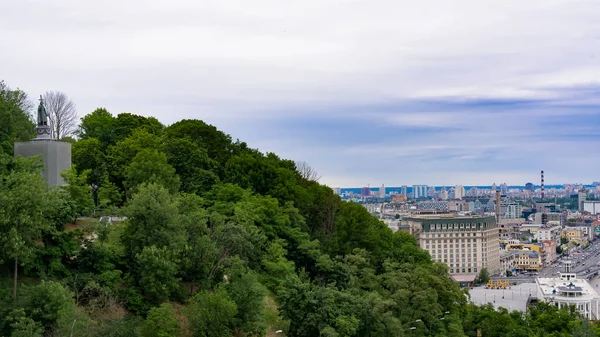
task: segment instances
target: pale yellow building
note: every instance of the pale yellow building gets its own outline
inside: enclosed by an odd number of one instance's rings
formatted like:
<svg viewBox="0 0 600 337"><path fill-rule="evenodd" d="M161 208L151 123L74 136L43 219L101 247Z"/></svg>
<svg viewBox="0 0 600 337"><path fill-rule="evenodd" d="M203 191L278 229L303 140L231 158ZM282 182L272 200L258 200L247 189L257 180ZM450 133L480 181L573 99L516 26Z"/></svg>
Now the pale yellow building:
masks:
<svg viewBox="0 0 600 337"><path fill-rule="evenodd" d="M539 271L541 267L542 263L539 253L536 252L520 251L515 254L515 265L517 270L526 271Z"/></svg>
<svg viewBox="0 0 600 337"><path fill-rule="evenodd" d="M520 229L524 231L528 231L533 235L535 236L540 229L544 227L542 224L522 224L520 227Z"/></svg>
<svg viewBox="0 0 600 337"><path fill-rule="evenodd" d="M527 251L540 252L540 246L535 244L530 244L518 243L516 244L507 244L505 250L510 251Z"/></svg>
<svg viewBox="0 0 600 337"><path fill-rule="evenodd" d="M455 214L421 215L403 219L410 229L410 233L415 237L420 247L428 251L434 260L448 264L451 274L475 275L480 272L482 268L486 268L491 275L498 275L501 271L499 249L499 232L495 217L461 216Z"/></svg>
<svg viewBox="0 0 600 337"><path fill-rule="evenodd" d="M569 242L573 242L579 244L583 244L587 243L587 237L585 234L583 229L575 227L571 228L567 227L568 228L564 228L561 232L561 238L566 238Z"/></svg>

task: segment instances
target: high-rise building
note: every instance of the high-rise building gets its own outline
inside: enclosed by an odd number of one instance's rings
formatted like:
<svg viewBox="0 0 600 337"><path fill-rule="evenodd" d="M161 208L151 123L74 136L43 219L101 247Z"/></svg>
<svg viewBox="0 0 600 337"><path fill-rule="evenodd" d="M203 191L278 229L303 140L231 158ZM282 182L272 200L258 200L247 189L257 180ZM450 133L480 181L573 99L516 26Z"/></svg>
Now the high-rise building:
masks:
<svg viewBox="0 0 600 337"><path fill-rule="evenodd" d="M495 192L497 190L497 186L496 183L493 183L492 187L491 188L492 192Z"/></svg>
<svg viewBox="0 0 600 337"><path fill-rule="evenodd" d="M437 193L436 194L436 190L434 186L430 186L432 187L429 187L427 194L428 197L435 198Z"/></svg>
<svg viewBox="0 0 600 337"><path fill-rule="evenodd" d="M385 197L386 193L385 191L385 187L384 184L382 184L378 194L380 198Z"/></svg>
<svg viewBox="0 0 600 337"><path fill-rule="evenodd" d="M502 183L504 184L501 184L500 189L502 195L507 195L508 193L508 185L506 183Z"/></svg>
<svg viewBox="0 0 600 337"><path fill-rule="evenodd" d="M462 185L456 185L454 191L454 198L457 199L461 199L466 196L466 192L464 186Z"/></svg>
<svg viewBox="0 0 600 337"><path fill-rule="evenodd" d="M413 195L415 199L422 198L426 198L427 196L428 186L426 185L413 185Z"/></svg>
<svg viewBox="0 0 600 337"><path fill-rule="evenodd" d="M534 190L534 185L530 182L529 182L525 184L525 190L527 191L534 192L535 188Z"/></svg>
<svg viewBox="0 0 600 337"><path fill-rule="evenodd" d="M443 200L448 200L448 192L445 187L446 186L442 186L442 188L440 192L440 199Z"/></svg>
<svg viewBox="0 0 600 337"><path fill-rule="evenodd" d="M370 187L363 187L361 190L361 196L363 197L367 197L371 196L371 192Z"/></svg>
<svg viewBox="0 0 600 337"><path fill-rule="evenodd" d="M406 197L408 196L407 187L407 185L402 185L401 188L401 194Z"/></svg>
<svg viewBox="0 0 600 337"><path fill-rule="evenodd" d="M443 200L448 200L448 191L444 190L443 189L440 193L440 199Z"/></svg>
<svg viewBox="0 0 600 337"><path fill-rule="evenodd" d="M500 208L500 217L503 219L514 219L521 218L522 216L522 205L514 201L512 201L508 199L504 199L501 201Z"/></svg>
<svg viewBox="0 0 600 337"><path fill-rule="evenodd" d="M588 192L584 187L578 191L578 208L579 212L582 212L584 209L584 204L587 199L588 193Z"/></svg>
<svg viewBox="0 0 600 337"><path fill-rule="evenodd" d="M339 187L333 187L332 189L334 194L339 195L341 194L341 188Z"/></svg>
<svg viewBox="0 0 600 337"><path fill-rule="evenodd" d="M434 260L447 264L451 274L459 274L476 275L485 267L491 275L497 275L500 271L499 230L494 217L475 217L437 214L426 216L428 215L413 216L405 219L411 234L415 237L420 248L427 250Z"/></svg>

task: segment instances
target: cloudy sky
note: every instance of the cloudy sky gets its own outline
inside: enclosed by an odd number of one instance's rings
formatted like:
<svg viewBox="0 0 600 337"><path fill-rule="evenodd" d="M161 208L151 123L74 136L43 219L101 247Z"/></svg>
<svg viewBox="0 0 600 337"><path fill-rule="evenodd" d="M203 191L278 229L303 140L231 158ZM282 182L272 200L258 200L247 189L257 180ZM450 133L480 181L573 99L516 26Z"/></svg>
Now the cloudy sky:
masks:
<svg viewBox="0 0 600 337"><path fill-rule="evenodd" d="M322 176L322 182L332 186L354 187L384 184L470 185L499 183L520 184L539 180L539 170L546 170L546 183L589 182L600 179L600 1L596 0L364 0L151 0L139 1L22 0L5 3L0 11L0 79L35 96L47 90L64 91L75 101L81 116L102 105L114 113L129 112L158 118L167 125L184 118L199 118L264 151L271 151L290 159L308 161Z"/></svg>

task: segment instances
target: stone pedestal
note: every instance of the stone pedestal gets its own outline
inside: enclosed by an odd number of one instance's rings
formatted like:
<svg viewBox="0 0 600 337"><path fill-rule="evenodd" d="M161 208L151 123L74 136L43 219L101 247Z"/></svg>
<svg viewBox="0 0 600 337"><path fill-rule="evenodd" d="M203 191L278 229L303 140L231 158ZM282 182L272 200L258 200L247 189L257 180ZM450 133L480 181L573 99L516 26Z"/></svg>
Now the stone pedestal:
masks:
<svg viewBox="0 0 600 337"><path fill-rule="evenodd" d="M43 176L47 181L50 186L58 186L66 184L60 174L65 170L71 168L71 144L66 142L61 142L50 139L50 133L46 133L43 127L38 127L38 138L28 142L14 142L14 153L15 157L19 156L28 157L41 155L44 165L44 169Z"/></svg>
<svg viewBox="0 0 600 337"><path fill-rule="evenodd" d="M37 128L37 137L32 141L47 140L53 140L52 138L50 126L46 125L38 125Z"/></svg>

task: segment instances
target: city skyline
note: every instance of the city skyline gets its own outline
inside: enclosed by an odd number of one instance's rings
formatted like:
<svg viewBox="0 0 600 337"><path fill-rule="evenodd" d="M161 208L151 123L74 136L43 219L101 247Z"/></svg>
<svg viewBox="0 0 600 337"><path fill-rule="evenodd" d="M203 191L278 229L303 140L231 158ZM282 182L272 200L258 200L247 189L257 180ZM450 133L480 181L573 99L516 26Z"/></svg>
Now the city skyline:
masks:
<svg viewBox="0 0 600 337"><path fill-rule="evenodd" d="M552 0L543 3L515 1L393 1L389 0L348 2L313 0L280 3L266 0L221 2L149 1L147 5L113 0L97 3L58 0L50 2L17 1L0 11L0 42L4 45L2 79L35 98L50 89L65 92L77 105L80 117L102 106L114 114L126 112L155 117L167 125L184 118L201 119L251 146L292 160L308 162L329 186L362 186L403 180L437 185L506 183L510 185L539 182L539 169L545 169L547 182L597 181L600 115L600 61L600 29L596 23L600 2Z"/></svg>
<svg viewBox="0 0 600 337"><path fill-rule="evenodd" d="M414 186L421 185L427 186L428 188L433 187L437 190L441 190L443 188L449 189L458 186L462 186L467 189L473 188L474 187L484 189L492 189L493 184L485 185L462 185L458 184L452 185L440 185L418 184L397 184L385 185L385 190L392 189L401 189L403 185L410 189ZM596 181L592 182L584 183L575 183L553 184L545 184L545 189L560 188L564 188L564 185L572 185L575 189L578 186L582 185L587 188L591 188L595 187L599 183ZM369 186L330 186L332 187L344 189L361 189L367 187L373 190L377 190L382 186L378 185L373 185ZM507 184L507 188L519 188L524 189L526 186L525 182L524 184L517 184L513 185ZM534 188L539 189L542 185L533 183ZM497 188L500 188L501 184L497 184Z"/></svg>

